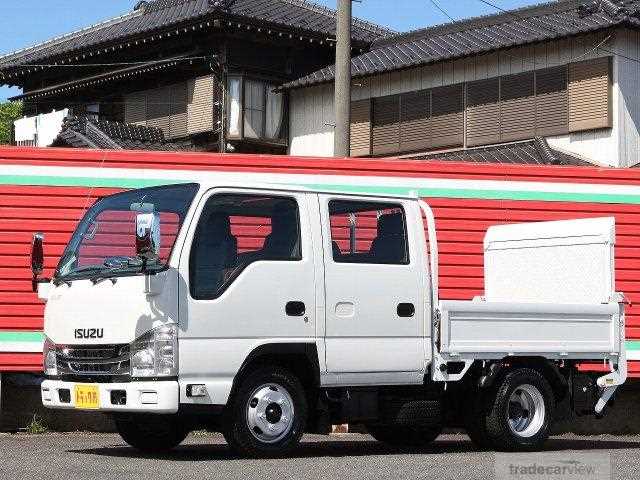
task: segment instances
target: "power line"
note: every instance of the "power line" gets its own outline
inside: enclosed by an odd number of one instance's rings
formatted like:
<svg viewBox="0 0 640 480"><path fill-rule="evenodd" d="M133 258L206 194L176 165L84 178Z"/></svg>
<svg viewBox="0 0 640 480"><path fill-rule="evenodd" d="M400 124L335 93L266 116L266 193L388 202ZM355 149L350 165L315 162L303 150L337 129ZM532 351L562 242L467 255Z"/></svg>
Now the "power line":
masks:
<svg viewBox="0 0 640 480"><path fill-rule="evenodd" d="M452 22L456 22L456 20L443 8L438 4L436 0L429 0L432 5L437 9L444 15Z"/></svg>
<svg viewBox="0 0 640 480"><path fill-rule="evenodd" d="M609 34L603 41L598 44L591 50L580 56L569 59L572 61L586 56L595 51L600 50L627 60L640 63L640 59L627 56L603 47L603 45L612 37ZM487 0L478 0L478 1L499 11L510 15L523 21L527 21L528 19L520 15L516 12L512 10L507 10ZM559 36L565 36L566 34L545 24L542 22L538 22L539 25L546 29L546 30ZM573 26L576 26L575 22Z"/></svg>
<svg viewBox="0 0 640 480"><path fill-rule="evenodd" d="M527 21L529 19L520 15L514 10L508 10L501 7L487 0L477 0L480 2L497 10L501 12L512 16L523 21ZM539 22L535 25L538 25L550 32L560 36L566 36L566 34L548 25L543 22ZM574 27L578 27L576 23L572 22Z"/></svg>
<svg viewBox="0 0 640 480"><path fill-rule="evenodd" d="M600 47L600 50L602 50L615 56L617 56L624 59L638 63L640 63L640 59L635 58L627 56L628 55L621 54L615 51L607 49L607 48Z"/></svg>

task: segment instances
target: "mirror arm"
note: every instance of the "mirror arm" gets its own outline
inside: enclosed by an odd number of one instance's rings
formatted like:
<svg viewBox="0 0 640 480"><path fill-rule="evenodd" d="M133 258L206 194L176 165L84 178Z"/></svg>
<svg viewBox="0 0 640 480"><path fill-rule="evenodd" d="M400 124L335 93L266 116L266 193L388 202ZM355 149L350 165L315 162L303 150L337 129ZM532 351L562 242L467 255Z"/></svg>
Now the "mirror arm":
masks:
<svg viewBox="0 0 640 480"><path fill-rule="evenodd" d="M38 278L40 277L34 275L32 279L32 291L35 293L39 292L38 291L38 285L42 283L50 283L52 279L48 278Z"/></svg>

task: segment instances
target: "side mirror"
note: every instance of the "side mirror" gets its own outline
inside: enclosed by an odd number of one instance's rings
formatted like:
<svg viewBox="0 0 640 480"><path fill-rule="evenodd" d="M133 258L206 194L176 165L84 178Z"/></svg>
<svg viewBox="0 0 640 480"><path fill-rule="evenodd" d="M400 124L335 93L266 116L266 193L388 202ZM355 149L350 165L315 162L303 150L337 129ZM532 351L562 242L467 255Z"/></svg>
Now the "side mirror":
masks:
<svg viewBox="0 0 640 480"><path fill-rule="evenodd" d="M40 233L35 233L33 236L31 254L31 266L33 278L32 281L32 288L35 293L38 289L38 277L43 273L44 259L43 244L44 238L44 234Z"/></svg>
<svg viewBox="0 0 640 480"><path fill-rule="evenodd" d="M160 253L160 219L159 214L155 212L152 204L141 204L141 208L136 215L136 254L145 261L157 259ZM149 210L142 212L142 208Z"/></svg>

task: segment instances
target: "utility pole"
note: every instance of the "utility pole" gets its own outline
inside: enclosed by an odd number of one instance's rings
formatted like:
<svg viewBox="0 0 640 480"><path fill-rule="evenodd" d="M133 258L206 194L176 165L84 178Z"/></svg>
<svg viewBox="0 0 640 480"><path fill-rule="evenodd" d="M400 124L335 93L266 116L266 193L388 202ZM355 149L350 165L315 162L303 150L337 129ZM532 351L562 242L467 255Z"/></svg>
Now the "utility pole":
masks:
<svg viewBox="0 0 640 480"><path fill-rule="evenodd" d="M334 144L334 157L347 157L350 153L350 127L351 105L351 39L352 17L352 0L338 0L337 17L337 31L335 81L335 121Z"/></svg>

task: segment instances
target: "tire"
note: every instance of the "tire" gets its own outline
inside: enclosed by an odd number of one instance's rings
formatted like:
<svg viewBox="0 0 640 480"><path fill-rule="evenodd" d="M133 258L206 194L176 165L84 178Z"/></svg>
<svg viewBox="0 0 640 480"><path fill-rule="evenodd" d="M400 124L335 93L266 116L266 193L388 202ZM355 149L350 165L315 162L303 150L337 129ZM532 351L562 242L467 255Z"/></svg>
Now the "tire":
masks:
<svg viewBox="0 0 640 480"><path fill-rule="evenodd" d="M475 391L467 404L466 412L464 420L466 432L472 442L478 449L485 450L491 448L491 443L487 437L486 426L486 411L485 407L487 399L485 393L481 391Z"/></svg>
<svg viewBox="0 0 640 480"><path fill-rule="evenodd" d="M488 402L484 417L486 439L494 449L504 451L535 451L540 449L548 438L555 405L553 392L547 380L536 370L523 368L515 370L507 374L494 391Z"/></svg>
<svg viewBox="0 0 640 480"><path fill-rule="evenodd" d="M257 458L286 456L297 447L305 429L307 417L307 402L304 389L299 380L290 371L277 367L262 368L250 374L242 380L236 393L232 398L225 413L223 434L231 449L242 456Z"/></svg>
<svg viewBox="0 0 640 480"><path fill-rule="evenodd" d="M114 417L117 430L120 435L125 442L134 448L146 453L161 453L169 451L176 447L183 442L189 432L186 426L183 425L180 419L177 415L141 415L119 416Z"/></svg>
<svg viewBox="0 0 640 480"><path fill-rule="evenodd" d="M376 440L395 447L424 447L432 443L440 434L443 428L439 427L417 427L390 425L367 425L367 432Z"/></svg>

